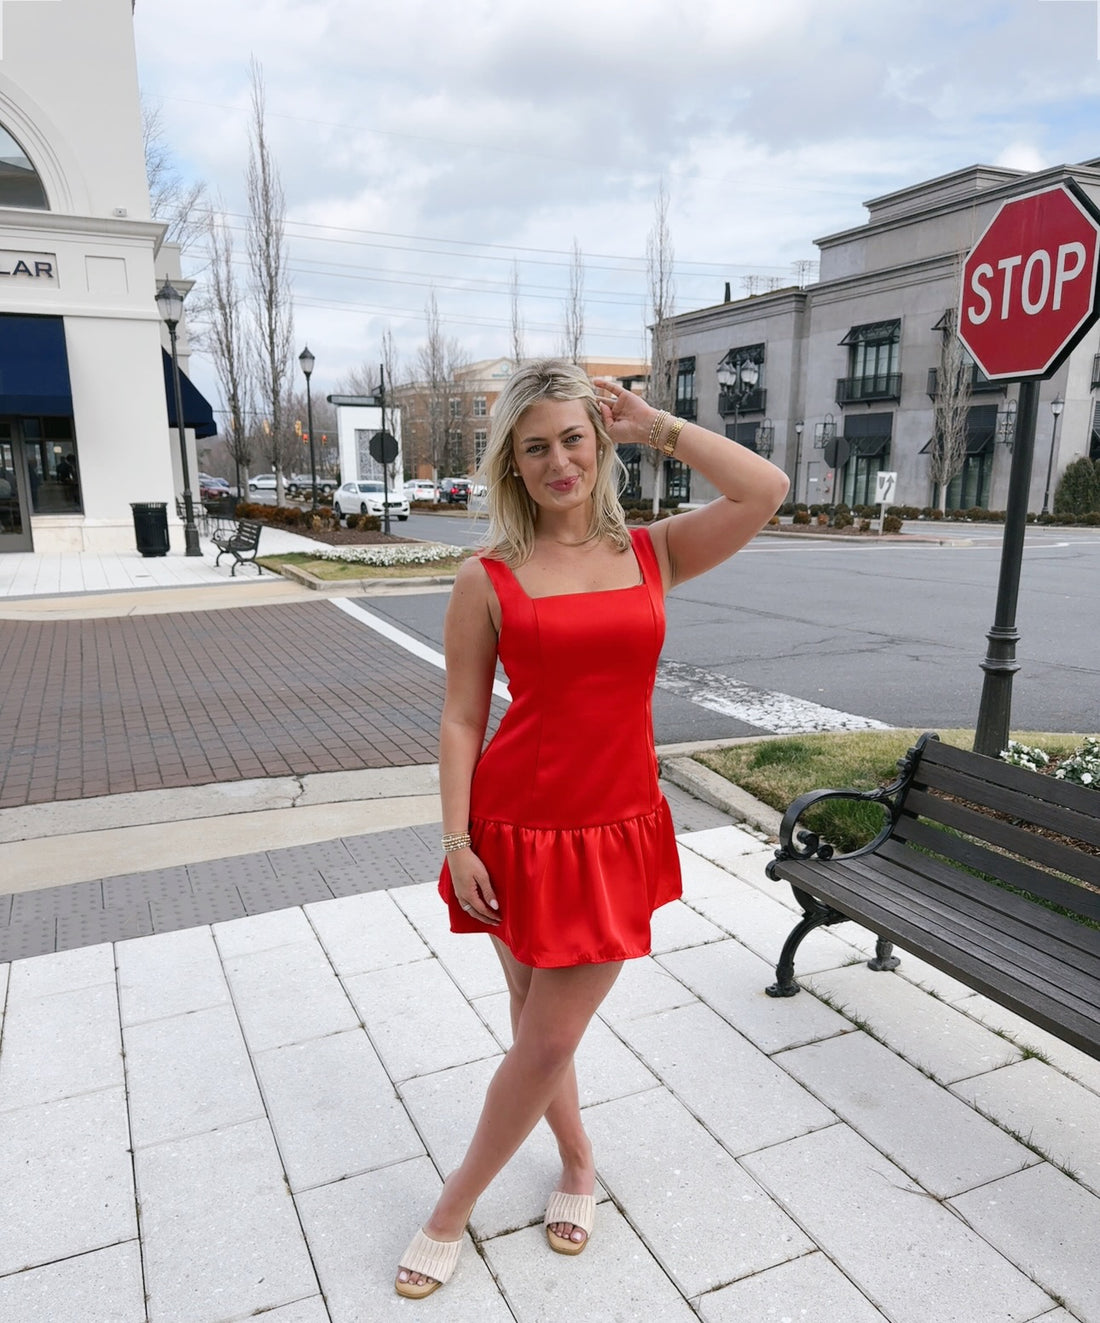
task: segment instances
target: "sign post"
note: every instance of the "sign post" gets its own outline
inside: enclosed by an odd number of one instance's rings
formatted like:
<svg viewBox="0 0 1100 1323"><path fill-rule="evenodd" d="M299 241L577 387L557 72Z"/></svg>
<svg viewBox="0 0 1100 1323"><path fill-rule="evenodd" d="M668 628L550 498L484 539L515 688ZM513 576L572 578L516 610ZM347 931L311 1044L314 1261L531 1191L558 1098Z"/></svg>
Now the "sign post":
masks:
<svg viewBox="0 0 1100 1323"><path fill-rule="evenodd" d="M884 524L886 503L892 501L897 483L897 472L880 470L876 474L876 485L875 502L879 505L878 534L882 535Z"/></svg>
<svg viewBox="0 0 1100 1323"><path fill-rule="evenodd" d="M1100 270L1100 213L1076 186L1068 182L1004 203L968 255L963 267L962 293L957 324L959 338L988 379L1020 381L1020 390L994 621L988 633L988 650L980 665L984 675L974 746L976 752L995 758L1007 745L1010 730L1012 681L1017 670L1015 617L1026 525L1040 381L1052 375L1097 319Z"/></svg>

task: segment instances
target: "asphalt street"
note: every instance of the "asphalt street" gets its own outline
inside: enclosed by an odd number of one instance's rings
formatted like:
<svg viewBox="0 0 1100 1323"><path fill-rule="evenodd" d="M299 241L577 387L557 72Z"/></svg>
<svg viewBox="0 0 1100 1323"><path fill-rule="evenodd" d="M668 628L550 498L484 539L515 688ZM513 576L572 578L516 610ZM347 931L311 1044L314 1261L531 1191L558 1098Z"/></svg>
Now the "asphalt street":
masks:
<svg viewBox="0 0 1100 1323"><path fill-rule="evenodd" d="M668 633L663 658L693 680L675 692L659 687L654 706L657 739L662 743L754 733L761 723L743 718L760 710L743 695L782 695L888 725L930 727L973 726L980 696L987 630L993 622L1001 543L1000 526L953 528L970 545L795 543L792 538L761 537L720 568L674 591L668 602ZM1097 648L1100 613L1100 531L1031 528L1026 541L1017 612L1019 672L1014 681L1012 728L1093 732L1100 723L1100 653ZM446 593L369 600L370 609L435 648L441 648ZM468 546L476 544L482 527L467 518L414 515L403 529L410 535ZM813 728L797 705L789 717L791 728Z"/></svg>

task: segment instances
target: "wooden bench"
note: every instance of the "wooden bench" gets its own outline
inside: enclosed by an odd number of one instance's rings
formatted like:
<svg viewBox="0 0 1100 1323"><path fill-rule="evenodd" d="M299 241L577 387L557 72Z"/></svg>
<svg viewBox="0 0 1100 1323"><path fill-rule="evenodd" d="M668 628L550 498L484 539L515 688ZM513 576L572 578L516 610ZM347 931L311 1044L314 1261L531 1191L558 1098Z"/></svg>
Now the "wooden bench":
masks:
<svg viewBox="0 0 1100 1323"><path fill-rule="evenodd" d="M802 939L815 928L852 919L879 936L871 970L892 970L900 963L892 953L893 942L1095 1058L1100 1056L1100 853L1100 792L941 743L935 734L925 734L899 763L900 775L892 785L871 791L824 789L799 796L789 807L781 823L779 851L766 869L771 878L789 881L804 915L783 946L770 996L791 996L800 990L794 979L795 954ZM798 822L809 808L831 798L881 804L887 819L877 836L863 847L843 856Z"/></svg>
<svg viewBox="0 0 1100 1323"><path fill-rule="evenodd" d="M235 576L237 566L248 562L253 563L261 575L263 571L256 559L258 544L263 525L258 520L241 519L231 532L216 532L211 540L220 549L214 565L218 566L223 555L230 554L235 558L231 569L231 576Z"/></svg>

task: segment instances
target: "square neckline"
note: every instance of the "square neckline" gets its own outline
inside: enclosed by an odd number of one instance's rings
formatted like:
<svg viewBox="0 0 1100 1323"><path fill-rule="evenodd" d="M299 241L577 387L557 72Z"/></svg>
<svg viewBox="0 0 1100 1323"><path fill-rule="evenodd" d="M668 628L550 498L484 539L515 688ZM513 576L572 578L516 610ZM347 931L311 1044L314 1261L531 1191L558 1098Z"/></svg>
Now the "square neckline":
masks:
<svg viewBox="0 0 1100 1323"><path fill-rule="evenodd" d="M641 577L639 582L619 588L602 589L534 596L527 592L510 566L505 566L519 590L527 600L533 603L563 599L636 591L640 588L646 588L648 583L641 557L638 553L632 537L629 549L634 557L637 570Z"/></svg>

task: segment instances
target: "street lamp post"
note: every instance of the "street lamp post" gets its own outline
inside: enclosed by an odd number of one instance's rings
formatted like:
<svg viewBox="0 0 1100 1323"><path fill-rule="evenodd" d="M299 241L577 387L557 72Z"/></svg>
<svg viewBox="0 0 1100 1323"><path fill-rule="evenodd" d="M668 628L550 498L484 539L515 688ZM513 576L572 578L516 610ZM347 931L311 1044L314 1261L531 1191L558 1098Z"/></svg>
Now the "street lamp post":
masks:
<svg viewBox="0 0 1100 1323"><path fill-rule="evenodd" d="M1064 400L1059 395L1051 402L1050 406L1053 417L1052 436L1048 460L1044 495L1041 516L1049 514L1050 491L1059 419L1064 409Z"/></svg>
<svg viewBox="0 0 1100 1323"><path fill-rule="evenodd" d="M794 425L796 440L795 460L791 496L792 505L797 502L797 491L800 468L801 448L801 440L805 425L804 420L799 418Z"/></svg>
<svg viewBox="0 0 1100 1323"><path fill-rule="evenodd" d="M180 451L183 485L185 555L191 557L201 556L198 531L195 523L183 413L181 383L177 349L177 326L182 316L183 297L166 278L156 297L160 314L169 332L173 373L175 409Z"/></svg>
<svg viewBox="0 0 1100 1323"><path fill-rule="evenodd" d="M307 344L299 356L299 363L306 379L307 397L307 419L311 472L311 511L315 514L318 508L317 492L316 454L311 399L311 376L315 363L315 357L310 351Z"/></svg>

